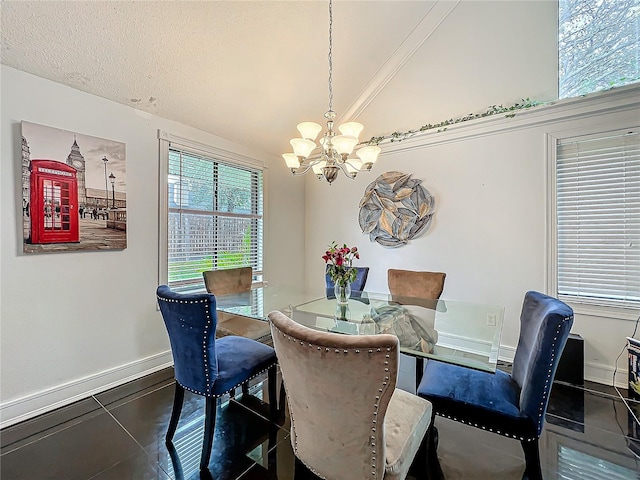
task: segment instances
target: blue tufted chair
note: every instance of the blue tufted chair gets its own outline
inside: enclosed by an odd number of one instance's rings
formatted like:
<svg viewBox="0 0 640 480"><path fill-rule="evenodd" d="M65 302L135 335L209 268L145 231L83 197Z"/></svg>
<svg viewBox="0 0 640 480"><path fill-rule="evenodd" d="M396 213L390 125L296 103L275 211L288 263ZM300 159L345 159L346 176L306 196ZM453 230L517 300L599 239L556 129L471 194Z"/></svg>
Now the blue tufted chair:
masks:
<svg viewBox="0 0 640 480"><path fill-rule="evenodd" d="M526 466L525 475L530 479L542 479L539 454L538 440L541 433L555 372L573 322L573 311L569 306L557 299L531 290L525 294L520 321L520 334L511 374L498 370L495 374L447 364L435 361L429 361L417 391L418 395L431 401L436 414L508 437L520 440L524 451ZM437 465L434 439L429 461Z"/></svg>
<svg viewBox="0 0 640 480"><path fill-rule="evenodd" d="M173 409L166 437L166 444L171 444L181 412L185 390L206 397L205 427L200 466L200 470L207 470L214 435L217 398L268 370L268 384L271 419L277 420L276 389L276 357L274 349L257 341L238 336L226 336L216 340L216 330L217 320L215 296L210 294L182 294L174 292L167 286L163 285L157 288L157 299L169 336L173 356L176 382Z"/></svg>
<svg viewBox="0 0 640 480"><path fill-rule="evenodd" d="M352 292L360 292L364 291L369 271L369 267L352 267L356 269L357 273L356 279L351 284ZM325 271L326 289L326 294L327 298L335 298L335 291L334 293L335 282L332 280L327 272L329 266L327 266Z"/></svg>

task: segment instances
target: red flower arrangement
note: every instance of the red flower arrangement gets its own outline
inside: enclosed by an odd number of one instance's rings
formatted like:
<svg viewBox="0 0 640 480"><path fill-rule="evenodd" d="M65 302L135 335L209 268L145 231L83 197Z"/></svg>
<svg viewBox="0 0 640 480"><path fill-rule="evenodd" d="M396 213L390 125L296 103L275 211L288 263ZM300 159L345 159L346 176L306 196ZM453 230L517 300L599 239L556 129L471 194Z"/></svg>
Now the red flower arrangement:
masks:
<svg viewBox="0 0 640 480"><path fill-rule="evenodd" d="M345 286L355 280L357 276L357 270L351 266L354 259L359 259L360 257L357 247L353 247L349 248L345 243L341 248L334 241L322 257L325 262L328 266L327 272L333 281L341 286Z"/></svg>

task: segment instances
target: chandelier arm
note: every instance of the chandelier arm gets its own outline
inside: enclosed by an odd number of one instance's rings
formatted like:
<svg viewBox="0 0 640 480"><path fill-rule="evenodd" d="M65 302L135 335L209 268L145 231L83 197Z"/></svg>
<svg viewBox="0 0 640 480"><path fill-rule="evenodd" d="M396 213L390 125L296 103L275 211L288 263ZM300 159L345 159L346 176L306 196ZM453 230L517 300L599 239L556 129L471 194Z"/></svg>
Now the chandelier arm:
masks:
<svg viewBox="0 0 640 480"><path fill-rule="evenodd" d="M348 164L349 165L357 171L359 171L359 168L354 165L350 161L355 159L348 158L344 160L343 160L342 164L344 165Z"/></svg>
<svg viewBox="0 0 640 480"><path fill-rule="evenodd" d="M357 171L352 173L347 170L345 164L348 162L336 162L335 166L337 166L342 172L346 177L354 181L357 174Z"/></svg>
<svg viewBox="0 0 640 480"><path fill-rule="evenodd" d="M303 175L311 169L313 165L317 162L313 164L303 164L299 167L295 169L291 169L292 174L295 176Z"/></svg>

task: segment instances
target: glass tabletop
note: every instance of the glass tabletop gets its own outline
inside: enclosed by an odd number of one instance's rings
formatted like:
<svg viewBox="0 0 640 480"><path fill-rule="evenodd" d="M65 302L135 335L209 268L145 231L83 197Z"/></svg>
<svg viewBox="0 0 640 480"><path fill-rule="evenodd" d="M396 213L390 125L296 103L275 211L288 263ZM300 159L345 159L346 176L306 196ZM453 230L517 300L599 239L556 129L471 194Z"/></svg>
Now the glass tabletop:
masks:
<svg viewBox="0 0 640 480"><path fill-rule="evenodd" d="M218 310L227 314L237 315L266 320L268 313L273 310L281 311L298 323L317 330L346 334L359 335L390 333L399 338L401 352L418 358L429 358L491 372L496 371L505 307L441 299L435 300L395 296L383 293L363 292L354 292L346 305L339 305L335 298L318 297L317 292L306 292L287 287L269 286L253 289L249 292L216 297Z"/></svg>

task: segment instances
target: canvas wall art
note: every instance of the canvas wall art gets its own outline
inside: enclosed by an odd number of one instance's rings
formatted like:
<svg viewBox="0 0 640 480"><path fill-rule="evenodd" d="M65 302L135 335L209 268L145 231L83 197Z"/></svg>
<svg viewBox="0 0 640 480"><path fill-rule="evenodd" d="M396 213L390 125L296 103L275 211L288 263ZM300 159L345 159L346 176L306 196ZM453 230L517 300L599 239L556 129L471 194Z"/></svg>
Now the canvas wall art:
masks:
<svg viewBox="0 0 640 480"><path fill-rule="evenodd" d="M434 207L435 203L434 197L421 185L421 180L411 178L411 174L405 174L401 172L391 171L382 174L373 182L368 185L359 205L359 224L364 234L369 234L370 242L377 242L381 245L394 248L408 244L410 240L416 237L428 229L435 211Z"/></svg>
<svg viewBox="0 0 640 480"><path fill-rule="evenodd" d="M21 152L22 182L23 253L125 249L127 245L127 233L126 159L124 143L22 121L22 148Z"/></svg>

